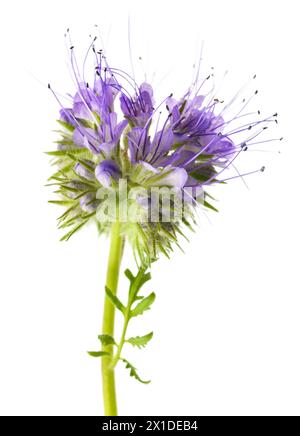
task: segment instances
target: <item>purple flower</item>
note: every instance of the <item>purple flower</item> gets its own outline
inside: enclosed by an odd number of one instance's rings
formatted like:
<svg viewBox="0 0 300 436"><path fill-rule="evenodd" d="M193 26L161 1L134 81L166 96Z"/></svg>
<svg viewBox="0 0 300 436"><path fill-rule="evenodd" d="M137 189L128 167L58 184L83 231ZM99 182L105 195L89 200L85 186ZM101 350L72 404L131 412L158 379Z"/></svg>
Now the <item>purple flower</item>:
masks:
<svg viewBox="0 0 300 436"><path fill-rule="evenodd" d="M94 167L88 163L84 162L77 162L74 168L75 173L84 178L88 180L92 180L95 178L94 173Z"/></svg>
<svg viewBox="0 0 300 436"><path fill-rule="evenodd" d="M96 198L95 193L88 193L82 196L81 196L79 201L81 209L85 212L90 213L94 212L97 208L100 203Z"/></svg>
<svg viewBox="0 0 300 436"><path fill-rule="evenodd" d="M94 75L88 84L84 75L80 73L71 47L71 63L76 85L69 107L64 107L54 92L55 97L60 104L60 138L57 151L51 154L57 158L58 170L52 178L59 186L58 192L63 196L60 204L71 205L62 216L62 226L73 224L76 230L102 207L100 198L95 198L100 185L117 193L119 179L125 179L129 191L141 192L137 201L131 200L138 211L143 207L144 216L148 216L152 187L169 187L180 199L188 195L189 215L187 222L179 221L174 226L168 222L160 226L151 221L130 229L130 236L139 256L151 259L156 256L156 250L166 252L171 251L168 235L176 235L180 225L188 223L192 225L193 208L201 201L204 206L214 209L207 200L206 187L240 175L239 171L234 177L228 177L221 175L229 168L236 169L233 163L240 153L255 144L264 142L256 139L276 118L277 114L266 118L260 117L260 112L243 111L256 93L243 101L241 107L232 109L232 101L226 104L216 98L213 88L206 95L203 85L209 77L199 84L198 77L182 98L176 99L171 94L155 107L153 89L149 83L138 84L127 72L110 66L101 51L97 51L92 42L93 56L95 63ZM172 205L175 218L179 211L175 200ZM108 227L99 222L100 231L107 231ZM163 218L169 215L161 209L158 214ZM233 111L229 117L229 110Z"/></svg>
<svg viewBox="0 0 300 436"><path fill-rule="evenodd" d="M118 180L121 176L121 172L119 167L115 161L111 160L104 160L96 166L95 173L96 177L100 184L104 186L104 187L108 187L112 184L112 180Z"/></svg>
<svg viewBox="0 0 300 436"><path fill-rule="evenodd" d="M121 108L125 117L129 120L131 126L139 126L144 127L148 121L152 114L154 109L153 92L152 86L144 82L139 88L137 92L135 97L131 97L127 95L124 91L121 94L120 100Z"/></svg>

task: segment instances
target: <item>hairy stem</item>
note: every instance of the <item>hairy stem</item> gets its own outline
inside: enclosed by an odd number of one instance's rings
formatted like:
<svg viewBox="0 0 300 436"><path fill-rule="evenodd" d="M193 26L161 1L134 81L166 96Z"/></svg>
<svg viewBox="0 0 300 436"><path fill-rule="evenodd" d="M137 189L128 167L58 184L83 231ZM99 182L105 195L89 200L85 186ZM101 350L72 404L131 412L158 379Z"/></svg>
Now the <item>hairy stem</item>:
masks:
<svg viewBox="0 0 300 436"><path fill-rule="evenodd" d="M104 410L105 416L117 416L117 405L114 368L112 365L113 355L113 345L106 345L101 348L104 351L111 354L102 358L102 378L103 392ZM119 221L113 224L111 231L111 239L106 281L106 285L114 295L117 293L119 274L124 244L124 240L120 234L120 226ZM102 333L107 335L114 336L115 307L114 306L105 294L103 320L102 329Z"/></svg>

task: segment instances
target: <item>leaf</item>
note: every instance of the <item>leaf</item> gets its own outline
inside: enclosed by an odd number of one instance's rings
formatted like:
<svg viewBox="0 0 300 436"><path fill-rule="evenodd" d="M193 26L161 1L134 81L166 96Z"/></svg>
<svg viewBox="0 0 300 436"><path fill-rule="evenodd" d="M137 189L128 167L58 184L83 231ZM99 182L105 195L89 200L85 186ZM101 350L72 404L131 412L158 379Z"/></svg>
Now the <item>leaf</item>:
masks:
<svg viewBox="0 0 300 436"><path fill-rule="evenodd" d="M133 303L137 298L137 295L139 291L144 284L151 279L151 275L150 272L146 273L147 267L140 267L138 273L135 277L132 272L128 269L125 270L125 274L131 283L130 285L129 296L130 294L130 299Z"/></svg>
<svg viewBox="0 0 300 436"><path fill-rule="evenodd" d="M123 304L121 302L116 295L113 294L111 290L107 287L105 287L105 290L107 295L111 301L114 306L118 309L124 314L125 312L125 308Z"/></svg>
<svg viewBox="0 0 300 436"><path fill-rule="evenodd" d="M145 311L150 309L150 307L153 303L155 299L155 293L151 293L148 297L145 298L139 303L137 305L130 313L130 317L134 317L140 315L142 315Z"/></svg>
<svg viewBox="0 0 300 436"><path fill-rule="evenodd" d="M131 345L136 346L139 348L142 348L146 346L148 342L152 339L153 335L153 332L150 332L149 334L142 336L133 337L129 338L126 342L130 343Z"/></svg>
<svg viewBox="0 0 300 436"><path fill-rule="evenodd" d="M109 335L105 334L101 334L103 335L99 335L98 338L101 341L102 345L106 346L107 345L117 345L113 337Z"/></svg>
<svg viewBox="0 0 300 436"><path fill-rule="evenodd" d="M88 351L88 354L93 357L102 357L106 355L109 355L110 353L103 351L97 351L99 352L93 351Z"/></svg>
<svg viewBox="0 0 300 436"><path fill-rule="evenodd" d="M126 368L129 369L130 369L130 376L133 377L140 382L144 384L149 384L150 382L150 380L146 381L142 380L138 375L135 367L129 362L126 359L122 358L120 359L126 364Z"/></svg>
<svg viewBox="0 0 300 436"><path fill-rule="evenodd" d="M129 269L126 269L124 273L125 275L129 280L131 282L133 281L135 277Z"/></svg>

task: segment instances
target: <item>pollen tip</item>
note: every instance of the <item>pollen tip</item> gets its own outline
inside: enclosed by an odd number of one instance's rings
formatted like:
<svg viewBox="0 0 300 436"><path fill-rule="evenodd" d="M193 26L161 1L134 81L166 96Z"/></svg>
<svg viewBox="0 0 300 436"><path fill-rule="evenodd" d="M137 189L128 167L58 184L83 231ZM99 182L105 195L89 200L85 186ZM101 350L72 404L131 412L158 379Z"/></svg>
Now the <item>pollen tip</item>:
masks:
<svg viewBox="0 0 300 436"><path fill-rule="evenodd" d="M169 96L169 98L172 98L173 97L173 93L172 92Z"/></svg>
<svg viewBox="0 0 300 436"><path fill-rule="evenodd" d="M276 113L278 112L274 113L273 117L278 117L278 113Z"/></svg>
<svg viewBox="0 0 300 436"><path fill-rule="evenodd" d="M266 168L264 167L266 166L262 166L260 171L263 172L264 172Z"/></svg>
<svg viewBox="0 0 300 436"><path fill-rule="evenodd" d="M49 82L48 85L48 89L51 89L51 86Z"/></svg>
<svg viewBox="0 0 300 436"><path fill-rule="evenodd" d="M254 73L253 79L256 79L257 75L255 74Z"/></svg>
<svg viewBox="0 0 300 436"><path fill-rule="evenodd" d="M209 80L211 76L212 75L208 75L206 78L206 80Z"/></svg>
<svg viewBox="0 0 300 436"><path fill-rule="evenodd" d="M262 114L261 113L260 109L259 111L258 109L258 115Z"/></svg>
<svg viewBox="0 0 300 436"><path fill-rule="evenodd" d="M281 141L285 138L281 137L280 140Z"/></svg>
<svg viewBox="0 0 300 436"><path fill-rule="evenodd" d="M256 90L255 93L256 96L258 94L258 90Z"/></svg>
<svg viewBox="0 0 300 436"><path fill-rule="evenodd" d="M74 46L72 46L71 45L70 50L73 50L74 48Z"/></svg>

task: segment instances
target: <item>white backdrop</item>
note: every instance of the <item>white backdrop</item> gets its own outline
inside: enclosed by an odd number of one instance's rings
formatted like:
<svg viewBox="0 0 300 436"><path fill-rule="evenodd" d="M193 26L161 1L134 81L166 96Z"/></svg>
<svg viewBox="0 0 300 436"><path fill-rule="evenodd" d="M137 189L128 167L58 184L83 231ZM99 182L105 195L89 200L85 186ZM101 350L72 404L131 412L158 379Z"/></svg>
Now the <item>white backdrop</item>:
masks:
<svg viewBox="0 0 300 436"><path fill-rule="evenodd" d="M243 162L243 169L255 169L264 164L268 170L247 179L249 191L239 179L216 190L220 213L202 217L199 230L184 247L186 254L176 252L171 261L163 259L153 267L153 280L149 289L156 291L157 299L152 310L132 327L132 334L142 334L154 329L154 338L144 351L127 350L132 360L145 378L150 377L153 383L144 387L130 377L122 367L117 370L120 415L287 415L300 413L299 287L299 181L297 177L299 154L299 29L295 1L174 1L63 1L42 2L29 0L11 2L2 7L0 28L1 36L1 210L0 379L0 415L98 415L102 410L99 361L88 356L85 351L96 347L101 321L107 242L98 239L94 227L85 229L67 243L60 243L55 224L58 209L46 203L52 194L43 186L50 173L48 159L42 152L51 148L58 107L45 85L49 82L60 92L65 93L73 90L68 74L63 33L70 26L76 46L84 48L88 45L88 35L98 23L113 63L126 68L129 60L127 32L130 15L133 62L139 64L138 57L142 55L144 68L159 87L157 92L168 93L171 84L181 90L188 86L201 41L205 41L204 62L218 71L230 70L229 90L233 92L256 72L260 106L267 112L279 111L280 122L275 135L286 137L279 147L276 143L262 149L273 151L248 154L249 162ZM128 250L123 268L133 263Z"/></svg>

